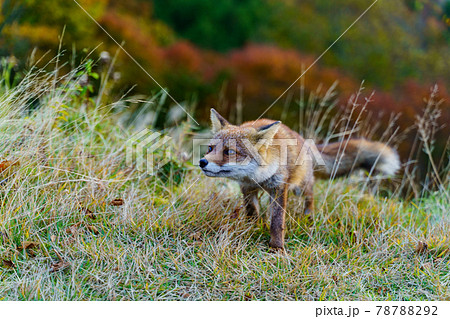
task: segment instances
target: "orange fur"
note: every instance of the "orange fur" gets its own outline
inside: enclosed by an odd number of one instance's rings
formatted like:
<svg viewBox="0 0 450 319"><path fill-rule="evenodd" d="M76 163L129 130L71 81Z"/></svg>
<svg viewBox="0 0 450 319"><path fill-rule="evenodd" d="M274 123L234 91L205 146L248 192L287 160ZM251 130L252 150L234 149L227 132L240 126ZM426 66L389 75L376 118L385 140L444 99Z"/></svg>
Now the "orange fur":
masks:
<svg viewBox="0 0 450 319"><path fill-rule="evenodd" d="M212 108L211 112L212 130L214 135L207 153L200 161L200 165L207 176L216 177L225 177L239 181L244 198L244 202L248 216L257 216L259 212L259 205L257 199L258 192L262 189L268 192L271 197L271 239L269 245L275 248L284 248L284 223L288 189L293 189L297 194L302 193L305 200L305 213L310 214L313 210L313 187L315 177L326 178L346 175L355 169L364 169L378 173L393 174L399 168L400 164L396 151L382 143L369 141L362 139L353 139L327 145L318 145L318 149L321 153L326 166L315 172L313 162L302 149L306 141L298 134L280 122L268 119L261 119L244 123L239 126L231 125Z"/></svg>

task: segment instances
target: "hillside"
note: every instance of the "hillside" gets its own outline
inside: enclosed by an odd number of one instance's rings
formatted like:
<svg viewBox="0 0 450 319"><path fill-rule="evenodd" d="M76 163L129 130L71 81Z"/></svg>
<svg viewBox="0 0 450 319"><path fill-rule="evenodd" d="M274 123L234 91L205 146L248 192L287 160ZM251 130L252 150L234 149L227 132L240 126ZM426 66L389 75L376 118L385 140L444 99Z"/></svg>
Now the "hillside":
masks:
<svg viewBox="0 0 450 319"><path fill-rule="evenodd" d="M178 123L170 132L175 141L165 149L172 154L171 159L156 175L150 176L126 165L125 146L137 125L124 125L133 97L113 101L106 95L93 96L81 80L96 76L84 66L63 76L35 70L13 89L2 82L0 100L0 298L7 300L327 300L448 300L450 296L449 188L447 175L437 191L409 201L402 199L398 192L382 187L379 192L371 193L367 177L361 175L317 184L315 198L317 210L312 219L298 215L301 200L292 196L288 205L286 253L273 253L268 248L268 217L263 215L256 224L248 222L244 216L237 187L230 181L206 178L182 153L195 132L189 122ZM164 95L145 97L155 112ZM389 183L407 184L411 181L400 176ZM41 100L36 110L29 109L37 95ZM267 207L267 198L262 196L263 209ZM165 156L162 150L156 157Z"/></svg>
<svg viewBox="0 0 450 319"><path fill-rule="evenodd" d="M450 49L450 1L420 0L378 1L360 18L373 1L349 0L330 1L320 0L291 1L253 0L234 0L215 2L208 0L129 0L74 1L56 0L1 1L0 26L0 56L8 57L10 65L0 66L1 71L12 67L16 74L9 81L19 81L33 66L44 67L50 71L54 68L53 57L59 55L60 73L67 73L87 58L99 62L96 72L101 73L112 67L111 77L116 82L110 89L111 99L118 99L125 94L144 95L158 94L163 86L177 102L192 105L191 111L203 127L208 124L209 109L212 105L228 118L239 121L255 119L271 105L265 116L273 118L284 117L284 121L296 130L305 130L299 122L303 108L318 98L324 98L332 87L336 97L329 100L327 106L338 104L332 112L348 111L348 101L362 86L361 98L371 99L366 111L376 125L375 134L379 139L388 129L393 116L405 141L398 147L404 162L416 151L409 148L417 139L418 131L410 128L418 116L423 116L427 105L423 102L437 84L436 100L443 100L432 151L434 160L439 161L446 147L450 133L450 91L449 63ZM165 99L155 124L160 129L166 128L165 118L174 104L173 99ZM419 157L420 180L424 183L429 165L428 157ZM102 83L91 77L92 94L96 95ZM146 112L146 104L136 102L133 107L139 115ZM285 92L307 68L308 72ZM122 43L126 53L117 45Z"/></svg>

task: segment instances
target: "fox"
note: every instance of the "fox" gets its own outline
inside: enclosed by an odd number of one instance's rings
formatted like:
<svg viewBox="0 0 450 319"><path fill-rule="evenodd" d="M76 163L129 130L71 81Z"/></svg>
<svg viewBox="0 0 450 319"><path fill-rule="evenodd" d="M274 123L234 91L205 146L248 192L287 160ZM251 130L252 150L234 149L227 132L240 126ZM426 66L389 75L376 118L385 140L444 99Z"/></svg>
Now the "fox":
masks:
<svg viewBox="0 0 450 319"><path fill-rule="evenodd" d="M269 210L270 216L270 236L269 247L278 250L284 250L285 236L285 220L288 191L293 190L296 195L302 195L304 202L304 215L311 215L314 210L313 187L316 179L324 179L350 175L354 170L361 169L386 176L393 176L399 169L401 164L399 156L395 149L383 143L360 138L352 138L333 143L315 145L322 161L322 166L315 168L308 143L301 135L279 121L268 119L259 119L238 125L232 125L213 108L210 113L212 138L209 143L207 152L199 161L199 165L203 173L209 177L224 177L238 182L241 190L246 214L249 218L258 218L260 210L258 199L258 195L261 190L267 192L270 197Z"/></svg>

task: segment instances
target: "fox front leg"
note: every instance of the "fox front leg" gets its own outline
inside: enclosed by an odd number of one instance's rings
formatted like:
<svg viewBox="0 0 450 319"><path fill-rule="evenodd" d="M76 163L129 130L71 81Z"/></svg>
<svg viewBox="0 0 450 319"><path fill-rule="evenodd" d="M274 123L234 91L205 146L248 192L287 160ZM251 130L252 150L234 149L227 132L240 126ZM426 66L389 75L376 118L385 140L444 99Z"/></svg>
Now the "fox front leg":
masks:
<svg viewBox="0 0 450 319"><path fill-rule="evenodd" d="M259 212L258 193L258 188L241 187L241 190L243 194L244 204L247 216L250 217L257 217L259 216Z"/></svg>
<svg viewBox="0 0 450 319"><path fill-rule="evenodd" d="M283 249L284 245L285 227L285 212L287 200L287 195L288 189L287 186L285 186L270 191L271 200L270 209L271 215L271 219L270 232L271 236L269 244L270 247L278 249Z"/></svg>

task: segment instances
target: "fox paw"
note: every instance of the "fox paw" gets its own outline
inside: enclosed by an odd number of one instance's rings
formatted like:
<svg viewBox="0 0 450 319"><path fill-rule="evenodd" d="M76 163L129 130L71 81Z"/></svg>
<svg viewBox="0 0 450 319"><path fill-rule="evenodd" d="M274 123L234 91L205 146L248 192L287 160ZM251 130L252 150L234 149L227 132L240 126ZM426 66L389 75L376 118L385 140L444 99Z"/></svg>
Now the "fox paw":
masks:
<svg viewBox="0 0 450 319"><path fill-rule="evenodd" d="M271 239L269 243L269 246L272 251L284 251L284 243L281 241L276 241Z"/></svg>
<svg viewBox="0 0 450 319"><path fill-rule="evenodd" d="M284 254L282 255L286 254L286 251L284 247L270 247L269 249L270 253L277 254Z"/></svg>

